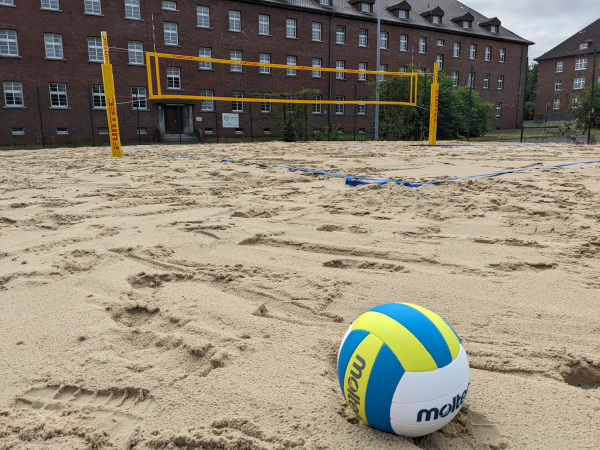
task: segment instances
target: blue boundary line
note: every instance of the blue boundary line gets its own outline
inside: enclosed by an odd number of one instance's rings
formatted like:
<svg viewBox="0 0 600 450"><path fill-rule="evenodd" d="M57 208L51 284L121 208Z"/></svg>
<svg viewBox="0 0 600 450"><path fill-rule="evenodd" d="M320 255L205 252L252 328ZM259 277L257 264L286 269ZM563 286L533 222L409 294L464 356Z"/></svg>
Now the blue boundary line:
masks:
<svg viewBox="0 0 600 450"><path fill-rule="evenodd" d="M189 159L208 160L212 160L224 162L240 163L244 162L262 166L283 168L308 173L345 178L345 185L350 186L371 185L396 184L411 187L418 187L462 179L488 177L534 170L563 167L586 164L600 163L600 160L596 160L561 164L546 166L523 168L483 174L455 177L421 183L412 183L399 180L392 180L377 178L357 176L315 170L283 165L269 165L223 158L214 158L179 155L163 153L156 153L160 156ZM131 150L138 153L152 153L144 150ZM447 145L437 145L443 147ZM451 147L455 145L448 145Z"/></svg>

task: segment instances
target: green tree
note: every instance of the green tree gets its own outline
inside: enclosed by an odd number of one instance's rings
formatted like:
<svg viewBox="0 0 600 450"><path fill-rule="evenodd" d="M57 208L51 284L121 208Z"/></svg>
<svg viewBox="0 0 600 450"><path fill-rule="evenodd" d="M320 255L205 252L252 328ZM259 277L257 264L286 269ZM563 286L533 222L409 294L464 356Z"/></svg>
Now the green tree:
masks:
<svg viewBox="0 0 600 450"><path fill-rule="evenodd" d="M537 89L538 64L534 62L528 66L527 75L527 80L525 88L524 111L524 120L533 120L535 116L535 105Z"/></svg>
<svg viewBox="0 0 600 450"><path fill-rule="evenodd" d="M302 137L304 134L304 140L308 140L307 130L305 124L313 104L307 103L291 103L286 105L287 110L286 115L286 125L289 120L296 136ZM302 89L293 94L286 94L287 98L291 98L301 100L313 100L317 95L321 95L321 91L314 89Z"/></svg>
<svg viewBox="0 0 600 450"><path fill-rule="evenodd" d="M591 96L592 92L592 84L590 84L583 89L579 94L575 105L572 110L576 123L577 128L582 131L587 131L590 124L590 110L593 106L591 119L591 128L600 128L600 83L596 82L594 89L594 94L593 105Z"/></svg>
<svg viewBox="0 0 600 450"><path fill-rule="evenodd" d="M292 120L288 118L285 122L283 136L283 140L286 142L292 142L296 141L296 135L295 126Z"/></svg>

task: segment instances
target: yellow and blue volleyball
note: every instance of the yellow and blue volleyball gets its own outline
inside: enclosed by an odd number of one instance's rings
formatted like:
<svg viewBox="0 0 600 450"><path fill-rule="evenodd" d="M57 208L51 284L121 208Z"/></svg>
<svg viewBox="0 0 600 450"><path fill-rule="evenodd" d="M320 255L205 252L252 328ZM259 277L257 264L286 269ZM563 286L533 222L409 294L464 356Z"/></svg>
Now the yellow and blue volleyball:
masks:
<svg viewBox="0 0 600 450"><path fill-rule="evenodd" d="M461 341L453 329L440 316L425 308L409 303L388 303L376 307L359 316L351 325L343 338L338 354L338 374L341 390L350 408L366 423L374 428L403 436L416 437L432 433L450 422L458 413L466 398L469 382L469 366L467 356Z"/></svg>

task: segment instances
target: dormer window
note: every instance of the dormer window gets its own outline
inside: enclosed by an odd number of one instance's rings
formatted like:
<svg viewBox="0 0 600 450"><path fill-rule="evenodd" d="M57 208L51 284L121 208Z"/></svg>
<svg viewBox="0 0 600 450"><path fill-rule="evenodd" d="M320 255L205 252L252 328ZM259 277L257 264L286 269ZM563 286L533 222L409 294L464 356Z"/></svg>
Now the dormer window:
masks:
<svg viewBox="0 0 600 450"><path fill-rule="evenodd" d="M394 15L401 19L405 19L405 20L409 19L409 12L411 11L411 7L407 0L404 0L400 2L392 5L385 9L389 11Z"/></svg>
<svg viewBox="0 0 600 450"><path fill-rule="evenodd" d="M498 31L498 27L495 25L491 25L490 28L490 32L493 33L497 33Z"/></svg>
<svg viewBox="0 0 600 450"><path fill-rule="evenodd" d="M444 16L444 12L439 6L429 11L427 11L421 12L420 15L427 19L430 23L438 25L442 23L442 17Z"/></svg>
<svg viewBox="0 0 600 450"><path fill-rule="evenodd" d="M487 29L490 33L498 33L501 24L500 20L496 17L492 18L483 22L479 22L478 25L482 27Z"/></svg>
<svg viewBox="0 0 600 450"><path fill-rule="evenodd" d="M398 9L398 17L402 19L408 19L408 15L409 11L402 9Z"/></svg>
<svg viewBox="0 0 600 450"><path fill-rule="evenodd" d="M437 24L441 24L441 16L435 15L433 15L432 18L432 23Z"/></svg>
<svg viewBox="0 0 600 450"><path fill-rule="evenodd" d="M319 4L323 6L331 6L331 0L319 0Z"/></svg>
<svg viewBox="0 0 600 450"><path fill-rule="evenodd" d="M474 18L472 14L468 12L467 13L461 16L451 18L451 20L457 24L459 26L464 29L471 29Z"/></svg>
<svg viewBox="0 0 600 450"><path fill-rule="evenodd" d="M589 45L589 43L588 42L584 42L579 44L579 48L580 50L585 49L587 49Z"/></svg>
<svg viewBox="0 0 600 450"><path fill-rule="evenodd" d="M361 2L360 5L360 9L362 12L366 12L370 13L371 11L371 4L365 2Z"/></svg>
<svg viewBox="0 0 600 450"><path fill-rule="evenodd" d="M462 28L465 29L470 29L471 27L471 22L466 20L463 20L462 23Z"/></svg>

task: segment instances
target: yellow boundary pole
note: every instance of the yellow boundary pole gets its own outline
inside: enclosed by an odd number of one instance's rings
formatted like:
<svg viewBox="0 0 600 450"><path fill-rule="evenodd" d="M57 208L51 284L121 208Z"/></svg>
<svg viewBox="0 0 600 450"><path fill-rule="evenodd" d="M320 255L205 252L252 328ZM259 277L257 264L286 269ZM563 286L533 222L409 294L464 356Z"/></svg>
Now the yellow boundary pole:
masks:
<svg viewBox="0 0 600 450"><path fill-rule="evenodd" d="M429 137L428 145L435 145L437 137L437 123L438 117L439 95L438 70L438 62L434 63L433 76L433 82L431 86L431 93L430 114Z"/></svg>
<svg viewBox="0 0 600 450"><path fill-rule="evenodd" d="M103 46L104 62L102 65L102 71L105 99L110 141L113 157L122 157L122 151L120 139L119 126L117 112L117 108L112 67L109 61L109 52L106 31L101 32Z"/></svg>

